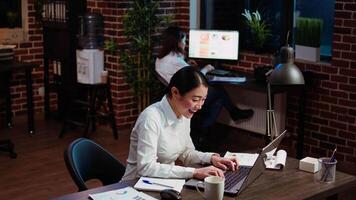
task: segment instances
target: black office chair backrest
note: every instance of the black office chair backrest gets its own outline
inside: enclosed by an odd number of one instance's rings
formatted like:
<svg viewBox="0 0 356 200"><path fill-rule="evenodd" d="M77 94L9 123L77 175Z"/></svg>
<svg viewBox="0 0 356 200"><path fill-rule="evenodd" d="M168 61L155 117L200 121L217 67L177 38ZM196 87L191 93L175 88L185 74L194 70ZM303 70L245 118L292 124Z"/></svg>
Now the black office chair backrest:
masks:
<svg viewBox="0 0 356 200"><path fill-rule="evenodd" d="M167 87L169 83L155 70L153 70L153 73L160 82L166 87Z"/></svg>
<svg viewBox="0 0 356 200"><path fill-rule="evenodd" d="M66 166L73 180L77 186L79 191L87 190L88 188L85 183L87 181L93 179L97 179L101 181L103 185L106 185L118 182L120 181L125 172L125 166L119 161L111 154L102 147L96 143L88 139L84 138L79 138L72 142L64 153L64 158Z"/></svg>

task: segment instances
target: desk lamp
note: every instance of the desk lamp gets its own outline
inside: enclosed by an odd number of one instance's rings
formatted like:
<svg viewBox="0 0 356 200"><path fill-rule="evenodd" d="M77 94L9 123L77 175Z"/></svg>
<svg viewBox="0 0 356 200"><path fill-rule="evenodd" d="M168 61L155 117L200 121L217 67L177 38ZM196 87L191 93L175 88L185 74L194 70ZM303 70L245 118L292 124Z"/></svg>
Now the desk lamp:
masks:
<svg viewBox="0 0 356 200"><path fill-rule="evenodd" d="M280 63L273 69L265 74L270 77L267 78L267 91L268 99L267 122L267 129L266 133L269 138L273 139L278 136L278 132L276 124L275 115L274 111L272 107L271 96L271 85L281 85L279 86L288 85L304 85L305 83L303 75L299 69L294 63L294 50L288 44L282 47L280 51Z"/></svg>

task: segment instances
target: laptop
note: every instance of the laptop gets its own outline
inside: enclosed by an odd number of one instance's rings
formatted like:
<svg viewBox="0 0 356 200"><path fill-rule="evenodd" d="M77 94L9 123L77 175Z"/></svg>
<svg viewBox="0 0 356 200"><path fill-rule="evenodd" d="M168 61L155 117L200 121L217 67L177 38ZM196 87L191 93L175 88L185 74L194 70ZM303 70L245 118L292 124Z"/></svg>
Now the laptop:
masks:
<svg viewBox="0 0 356 200"><path fill-rule="evenodd" d="M234 172L230 171L225 172L225 184L224 193L228 195L235 196L239 194L248 186L258 178L262 174L265 169L264 158L266 157L266 153L269 152L275 148L277 148L280 143L285 136L287 131L286 130L262 149L256 160L252 166L240 166L238 171ZM189 179L184 185L188 187L193 187L195 188L199 180L195 179ZM201 187L201 185L198 186Z"/></svg>

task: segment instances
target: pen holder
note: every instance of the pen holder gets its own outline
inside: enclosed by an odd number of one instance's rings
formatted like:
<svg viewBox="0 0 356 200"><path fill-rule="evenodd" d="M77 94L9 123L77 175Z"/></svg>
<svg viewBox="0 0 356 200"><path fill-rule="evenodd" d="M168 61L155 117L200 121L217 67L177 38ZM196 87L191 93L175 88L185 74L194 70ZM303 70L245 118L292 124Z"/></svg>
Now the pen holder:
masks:
<svg viewBox="0 0 356 200"><path fill-rule="evenodd" d="M321 182L323 182L330 183L335 181L335 177L337 160L335 159L334 158L331 162L329 157L323 157L318 159L320 170L317 174L317 180Z"/></svg>

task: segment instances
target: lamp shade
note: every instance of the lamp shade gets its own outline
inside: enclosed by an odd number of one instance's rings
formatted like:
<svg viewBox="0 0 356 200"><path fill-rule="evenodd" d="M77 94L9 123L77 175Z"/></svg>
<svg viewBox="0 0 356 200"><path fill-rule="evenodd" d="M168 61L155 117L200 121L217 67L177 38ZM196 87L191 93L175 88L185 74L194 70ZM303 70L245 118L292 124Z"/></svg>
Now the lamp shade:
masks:
<svg viewBox="0 0 356 200"><path fill-rule="evenodd" d="M305 83L303 75L299 68L294 64L294 49L288 46L285 46L281 48L281 59L280 57L281 63L276 66L268 78L268 82L272 85L304 85Z"/></svg>

